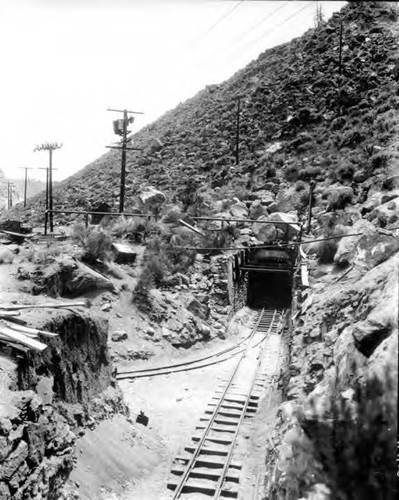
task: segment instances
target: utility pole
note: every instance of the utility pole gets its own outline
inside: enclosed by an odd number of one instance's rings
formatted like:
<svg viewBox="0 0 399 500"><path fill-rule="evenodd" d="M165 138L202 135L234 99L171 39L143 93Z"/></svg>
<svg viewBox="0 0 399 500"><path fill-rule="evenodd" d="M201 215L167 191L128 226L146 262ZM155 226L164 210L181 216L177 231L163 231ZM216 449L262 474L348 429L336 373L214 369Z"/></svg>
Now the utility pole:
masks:
<svg viewBox="0 0 399 500"><path fill-rule="evenodd" d="M13 185L12 181L8 181L8 208L9 210L12 206L12 191L14 186Z"/></svg>
<svg viewBox="0 0 399 500"><path fill-rule="evenodd" d="M238 98L237 105L236 124L236 140L235 149L236 165L239 165L239 145L240 125L240 110L241 98Z"/></svg>
<svg viewBox="0 0 399 500"><path fill-rule="evenodd" d="M62 144L54 143L44 143L41 145L35 147L34 151L49 151L49 164L48 181L47 186L48 184L48 205L47 210L49 210L50 232L53 232L54 227L53 226L53 193L52 186L53 182L52 175L53 171L52 164L52 157L53 151L62 147ZM47 213L46 211L45 226L45 234L47 234Z"/></svg>
<svg viewBox="0 0 399 500"><path fill-rule="evenodd" d="M311 226L312 213L313 201L313 197L314 189L316 184L314 180L310 180L309 193L308 211L307 224L307 228L306 232L307 234L310 232Z"/></svg>
<svg viewBox="0 0 399 500"><path fill-rule="evenodd" d="M126 170L126 151L129 150L139 151L139 148L127 147L127 143L128 141L127 136L128 132L127 126L134 121L134 117L128 115L135 114L143 114L142 112L114 109L108 108L108 111L123 113L123 118L113 122L114 129L114 133L122 136L122 146L105 146L112 149L119 149L122 151L121 164L120 189L119 208L119 213L123 213L124 209L125 186Z"/></svg>
<svg viewBox="0 0 399 500"><path fill-rule="evenodd" d="M38 167L38 169L42 170L46 170L46 195L45 207L46 211L45 222L45 227L44 230L46 235L47 233L47 227L48 215L47 211L49 208L49 167ZM58 170L53 168L52 170Z"/></svg>
<svg viewBox="0 0 399 500"><path fill-rule="evenodd" d="M26 207L27 195L27 170L32 168L28 167L19 167L25 169L25 173L24 190L24 207Z"/></svg>
<svg viewBox="0 0 399 500"><path fill-rule="evenodd" d="M340 23L340 27L339 48L339 63L338 90L338 113L340 116L341 112L341 97L342 65L342 54L343 32L343 22L341 17Z"/></svg>

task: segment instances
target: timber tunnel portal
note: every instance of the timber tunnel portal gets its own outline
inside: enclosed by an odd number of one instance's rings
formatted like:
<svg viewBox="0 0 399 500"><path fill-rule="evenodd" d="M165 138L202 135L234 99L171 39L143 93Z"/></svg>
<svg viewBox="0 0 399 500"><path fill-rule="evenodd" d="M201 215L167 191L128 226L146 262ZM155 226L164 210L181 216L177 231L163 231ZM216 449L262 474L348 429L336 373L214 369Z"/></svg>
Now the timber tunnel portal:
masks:
<svg viewBox="0 0 399 500"><path fill-rule="evenodd" d="M260 248L255 247L250 248L235 256L235 260L233 266L233 279L235 283L236 296L241 300L235 300L236 307L246 305L253 309L258 309L263 307L272 308L289 308L291 304L293 281L293 276L296 258L296 249L285 246L279 248L275 246L267 247L263 246Z"/></svg>

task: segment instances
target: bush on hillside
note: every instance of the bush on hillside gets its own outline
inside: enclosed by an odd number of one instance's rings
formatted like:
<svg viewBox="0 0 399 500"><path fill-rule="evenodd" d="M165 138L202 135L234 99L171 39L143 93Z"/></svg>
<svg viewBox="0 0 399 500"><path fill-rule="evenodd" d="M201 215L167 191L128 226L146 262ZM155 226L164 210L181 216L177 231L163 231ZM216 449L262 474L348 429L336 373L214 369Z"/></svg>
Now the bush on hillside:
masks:
<svg viewBox="0 0 399 500"><path fill-rule="evenodd" d="M299 167L295 164L291 164L286 167L284 174L286 180L290 182L294 182L298 180L299 176Z"/></svg>
<svg viewBox="0 0 399 500"><path fill-rule="evenodd" d="M307 186L306 183L301 180L298 180L295 184L295 191L299 192L305 190Z"/></svg>
<svg viewBox="0 0 399 500"><path fill-rule="evenodd" d="M103 260L107 261L111 259L110 251L111 253L112 240L110 236L106 233L102 231L93 230L95 231L90 232L85 240L84 245L84 251L82 259L87 262L94 262L97 260Z"/></svg>
<svg viewBox="0 0 399 500"><path fill-rule="evenodd" d="M109 234L102 230L86 228L84 224L76 223L72 228L72 239L83 248L82 259L83 260L89 263L93 263L97 260L103 260L108 261L111 257L111 252L112 240Z"/></svg>
<svg viewBox="0 0 399 500"><path fill-rule="evenodd" d="M333 391L330 400L330 410L327 415L302 420L302 425L313 444L319 459L323 463L326 474L327 483L332 493L332 498L342 500L363 499L390 500L396 498L396 446L397 426L396 413L397 385L395 375L386 370L382 380L373 375L364 382L355 382L352 387L353 393L352 402L344 398L338 390Z"/></svg>
<svg viewBox="0 0 399 500"><path fill-rule="evenodd" d="M353 192L348 190L333 190L335 189L329 191L328 198L327 211L336 211L334 210L344 209L347 205L351 203L353 198Z"/></svg>
<svg viewBox="0 0 399 500"><path fill-rule="evenodd" d="M299 171L298 175L298 179L307 181L314 180L318 180L319 176L322 174L322 170L320 167L316 166L307 166Z"/></svg>
<svg viewBox="0 0 399 500"><path fill-rule="evenodd" d="M341 181L342 182L347 181L351 181L353 178L354 173L354 169L352 165L344 164L338 168L337 175L337 180Z"/></svg>
<svg viewBox="0 0 399 500"><path fill-rule="evenodd" d="M148 224L148 219L133 217L126 218L124 217L119 217L109 228L113 236L119 238L126 238L136 242L140 241L144 235L146 231Z"/></svg>

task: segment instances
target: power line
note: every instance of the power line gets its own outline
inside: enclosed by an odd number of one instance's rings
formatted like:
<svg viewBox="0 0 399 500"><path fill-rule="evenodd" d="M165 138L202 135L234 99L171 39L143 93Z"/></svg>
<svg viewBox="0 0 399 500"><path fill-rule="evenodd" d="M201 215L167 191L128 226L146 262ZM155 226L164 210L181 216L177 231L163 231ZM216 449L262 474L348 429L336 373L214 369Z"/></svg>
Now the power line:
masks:
<svg viewBox="0 0 399 500"><path fill-rule="evenodd" d="M185 250L208 251L221 250L219 251L236 250L263 249L279 249L292 246L305 245L316 242L320 242L325 241L343 238L347 237L360 236L366 235L367 233L364 232L360 233L343 234L322 238L307 240L297 241L293 241L289 243L284 243L276 245L266 245L254 246L220 247L197 247L170 245L164 245L171 248L176 249ZM393 229L399 229L399 227L394 227ZM396 235L391 234L392 238ZM276 226L278 223L276 221Z"/></svg>
<svg viewBox="0 0 399 500"><path fill-rule="evenodd" d="M295 17L308 7L314 3L311 1L307 1L306 4L283 20L278 24L271 29L267 34L263 34L254 40L250 41L243 46L242 47L239 55L242 55L247 48L250 48L262 39L267 39L276 29L281 27L287 23L290 20ZM236 51L235 49L235 57L237 57ZM224 67L227 65L227 61L226 64L222 66ZM271 15L275 13L274 11ZM285 2L288 3L290 2Z"/></svg>
<svg viewBox="0 0 399 500"><path fill-rule="evenodd" d="M203 34L203 38L204 37L210 33L213 29L225 19L231 15L245 0L241 0L228 11L223 14L207 31Z"/></svg>
<svg viewBox="0 0 399 500"><path fill-rule="evenodd" d="M283 8L293 0L287 0L273 11L265 16L264 16L259 20L249 26L247 30L241 35L239 35L240 40L244 36L245 38L245 36L248 32L252 31L262 24L264 21L268 20L272 17ZM238 38L237 36L236 39ZM234 39L233 42L234 44Z"/></svg>
<svg viewBox="0 0 399 500"><path fill-rule="evenodd" d="M280 23L275 26L269 31L268 32L266 36L263 34L252 42L252 43L246 45L245 47L249 46L253 46L256 43L264 38L268 38L276 29L281 27L294 17L314 3L312 1L308 1L305 5L295 12L293 13L285 19Z"/></svg>

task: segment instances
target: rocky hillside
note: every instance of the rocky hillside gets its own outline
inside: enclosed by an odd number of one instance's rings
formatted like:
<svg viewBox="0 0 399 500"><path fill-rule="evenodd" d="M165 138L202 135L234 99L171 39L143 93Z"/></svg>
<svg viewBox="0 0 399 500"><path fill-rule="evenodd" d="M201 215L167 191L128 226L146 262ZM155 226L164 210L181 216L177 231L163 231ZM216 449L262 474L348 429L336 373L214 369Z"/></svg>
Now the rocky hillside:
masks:
<svg viewBox="0 0 399 500"><path fill-rule="evenodd" d="M399 98L393 72L394 62L398 56L396 8L385 3L369 2L351 2L327 22L288 43L269 49L223 84L209 86L133 136L133 143L143 151L129 153L126 193L126 210L135 207L137 194L142 186L151 184L183 203L184 208L199 201L198 187L208 200L218 196L218 187L223 187L223 194L246 199L249 191L257 190L270 181L280 184L280 191L287 189L298 180L307 182L312 179L318 182L321 195L327 186L335 183L352 186L355 196L362 196L375 181L381 186L397 160L388 148L398 121ZM59 185L55 190L55 204L57 208L87 207L103 201L117 207L119 191L120 158L118 152L111 151ZM24 219L37 213L45 205L42 195L35 198L23 215ZM240 117L239 165L236 165L235 150L237 104L240 97ZM339 45L341 20L343 25L342 64L339 68Z"/></svg>

